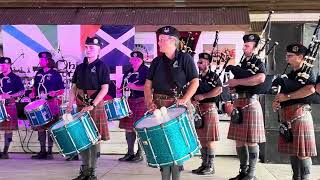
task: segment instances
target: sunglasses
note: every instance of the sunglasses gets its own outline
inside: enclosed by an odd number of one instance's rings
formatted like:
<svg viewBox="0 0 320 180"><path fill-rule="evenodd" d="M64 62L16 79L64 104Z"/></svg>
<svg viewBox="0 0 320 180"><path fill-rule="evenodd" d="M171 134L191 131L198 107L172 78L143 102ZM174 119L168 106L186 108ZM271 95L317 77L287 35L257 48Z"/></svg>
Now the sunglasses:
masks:
<svg viewBox="0 0 320 180"><path fill-rule="evenodd" d="M197 62L197 64L203 64L203 62Z"/></svg>

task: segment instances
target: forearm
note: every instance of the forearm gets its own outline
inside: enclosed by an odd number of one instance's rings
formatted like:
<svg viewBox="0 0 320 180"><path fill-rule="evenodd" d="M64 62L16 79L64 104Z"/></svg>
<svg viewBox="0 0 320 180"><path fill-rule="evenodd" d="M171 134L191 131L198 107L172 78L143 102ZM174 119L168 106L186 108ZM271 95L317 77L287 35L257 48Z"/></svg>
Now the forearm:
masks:
<svg viewBox="0 0 320 180"><path fill-rule="evenodd" d="M25 90L22 90L18 92L11 95L11 97L15 98L18 97L19 97L25 94Z"/></svg>
<svg viewBox="0 0 320 180"><path fill-rule="evenodd" d="M201 94L203 95L205 99L215 97L221 94L222 90L222 87L216 87L207 93Z"/></svg>
<svg viewBox="0 0 320 180"><path fill-rule="evenodd" d="M193 78L195 79L191 80L190 84L187 89L185 94L184 94L182 98L188 100L190 100L192 97L196 92L199 85L199 79L197 78Z"/></svg>
<svg viewBox="0 0 320 180"><path fill-rule="evenodd" d="M75 102L77 88L75 84L73 84L70 90L69 97L69 103L72 104Z"/></svg>
<svg viewBox="0 0 320 180"><path fill-rule="evenodd" d="M139 85L133 84L133 85L130 89L137 91L144 91L144 86L143 85Z"/></svg>
<svg viewBox="0 0 320 180"><path fill-rule="evenodd" d="M314 93L315 91L315 89L313 85L309 85L305 86L301 88L296 91L289 93L286 95L290 95L290 99L300 99L308 96Z"/></svg>
<svg viewBox="0 0 320 180"><path fill-rule="evenodd" d="M153 101L152 94L152 81L148 80L146 80L146 82L144 86L144 90L145 102L147 104Z"/></svg>
<svg viewBox="0 0 320 180"><path fill-rule="evenodd" d="M109 85L107 84L105 85L103 85L101 90L99 92L95 99L94 98L93 105L97 106L96 105L98 104L102 101L107 94L108 92Z"/></svg>
<svg viewBox="0 0 320 180"><path fill-rule="evenodd" d="M320 94L320 83L316 85L316 92Z"/></svg>
<svg viewBox="0 0 320 180"><path fill-rule="evenodd" d="M265 76L266 78L265 74L261 73L259 73L255 75L250 77L241 79L237 79L239 85L246 86L253 86L263 83L265 80Z"/></svg>

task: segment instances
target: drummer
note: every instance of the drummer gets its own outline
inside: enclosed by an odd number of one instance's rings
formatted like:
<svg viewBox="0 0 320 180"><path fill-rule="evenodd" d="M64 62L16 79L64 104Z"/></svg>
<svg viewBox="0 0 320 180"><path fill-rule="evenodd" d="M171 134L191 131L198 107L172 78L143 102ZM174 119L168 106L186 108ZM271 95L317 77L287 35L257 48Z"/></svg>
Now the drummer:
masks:
<svg viewBox="0 0 320 180"><path fill-rule="evenodd" d="M90 113L98 129L101 136L101 140L106 141L110 139L109 134L107 123L107 119L106 114L104 109L103 98L107 95L110 81L110 74L108 66L102 62L99 58L99 54L101 49L102 44L99 38L95 37L88 37L85 42L85 54L86 56L83 63L82 63L77 66L73 76L72 83L72 88L70 92L70 98L69 103L67 108L67 112L71 112L73 103L76 102L79 111L85 112L86 111ZM97 159L97 155L100 148L99 144L95 144L88 149L80 152L82 163L80 170L80 175L73 180L97 180L95 173Z"/></svg>
<svg viewBox="0 0 320 180"><path fill-rule="evenodd" d="M64 93L64 85L61 76L58 71L54 70L55 63L50 52L41 52L38 54L39 60L39 64L41 69L36 73L34 86L31 93L29 97L33 99L35 98L39 99L43 99L47 100L50 110L53 116L53 120L49 123L51 124L54 122L58 121L59 117L61 101L58 97ZM52 151L53 141L49 133L46 132L47 127L43 127L43 129L38 129L38 139L40 143L40 152L32 156L32 159L46 159L50 160L53 159ZM48 151L46 151L46 138L48 141Z"/></svg>
<svg viewBox="0 0 320 180"><path fill-rule="evenodd" d="M160 50L163 54L157 57L152 61L144 88L146 106L150 111L163 106L168 107L175 103L178 105L190 106L190 99L195 93L199 85L199 78L197 70L192 57L189 54L181 52L178 48L180 43L179 39L180 35L177 29L171 26L166 26L158 29L157 33L159 34L158 43ZM174 166L167 166L161 167L162 180L170 180L172 175L172 179L176 180L180 179L180 174L183 168L182 166L172 165ZM188 87L182 95L183 87L187 85L189 83Z"/></svg>
<svg viewBox="0 0 320 180"><path fill-rule="evenodd" d="M122 83L128 87L123 87L125 92L130 92L128 99L129 106L132 112L132 114L128 117L121 119L119 124L119 128L126 130L125 134L128 147L128 151L125 156L120 158L119 161L125 161L138 162L143 160L142 152L139 144L138 146L138 150L136 154L134 154L134 146L136 138L136 134L133 130L133 124L139 119L143 116L146 111L146 107L144 101L144 85L148 71L148 67L144 65L143 60L143 54L138 51L133 51L130 55L131 57L129 61L132 67L129 71L124 74L123 82L127 80L129 82L126 84Z"/></svg>
<svg viewBox="0 0 320 180"><path fill-rule="evenodd" d="M21 78L12 72L11 67L11 59L7 57L1 57L0 60L0 72L1 70L0 79L1 83L0 84L0 98L5 100L5 108L7 112L10 117L2 122L1 124L0 122L0 130L5 131L4 138L4 147L3 151L0 155L1 160L2 159L7 159L9 158L8 154L8 150L11 142L12 140L12 131L14 130L18 130L18 120L16 107L15 102L15 98L22 96L24 93L24 87Z"/></svg>

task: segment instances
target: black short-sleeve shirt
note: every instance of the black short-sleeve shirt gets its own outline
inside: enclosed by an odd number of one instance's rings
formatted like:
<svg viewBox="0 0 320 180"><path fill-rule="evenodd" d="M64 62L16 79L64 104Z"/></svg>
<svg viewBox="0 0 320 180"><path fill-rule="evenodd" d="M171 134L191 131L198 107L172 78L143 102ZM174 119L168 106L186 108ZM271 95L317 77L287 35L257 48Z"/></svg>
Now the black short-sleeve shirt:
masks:
<svg viewBox="0 0 320 180"><path fill-rule="evenodd" d="M148 71L148 67L143 64L142 63L138 69L138 71L134 73L134 72L133 68L132 68L124 74L122 83L122 87L123 87L123 83L125 78L129 75L129 73L131 74L128 80L129 83L133 83L140 86L144 85L147 77ZM144 92L142 91L131 90L130 89L131 93L129 98L135 98L144 97Z"/></svg>
<svg viewBox="0 0 320 180"><path fill-rule="evenodd" d="M286 79L289 79L286 83L285 87L281 87L281 93L285 93L287 94L291 92L293 92L307 85L315 85L316 83L316 78L315 74L313 70L310 71L309 75L309 79L307 80L305 85L303 85L296 79L297 75L300 71L300 69L295 71L293 70L288 74L287 75L288 78ZM294 99L286 101L281 103L281 107L283 108L284 107L296 104L311 104L311 99L307 97L299 99ZM287 80L285 79L284 79L285 82ZM289 82L290 81L292 82Z"/></svg>
<svg viewBox="0 0 320 180"><path fill-rule="evenodd" d="M110 82L110 71L107 65L102 62L102 61L98 59L89 64L87 60L85 59L83 63L82 63L77 66L72 79L72 83L76 84L77 89L88 90L100 90L102 85L111 83Z"/></svg>
<svg viewBox="0 0 320 180"><path fill-rule="evenodd" d="M217 74L210 70L205 74L207 75L201 76L200 74L199 78L200 78L199 82L199 86L195 94L195 95L207 93L211 91L213 89L217 87L222 87L222 84L220 79ZM218 95L217 97L213 97L204 99L205 100L200 101L200 103L212 102L216 102L218 99Z"/></svg>
<svg viewBox="0 0 320 180"><path fill-rule="evenodd" d="M147 78L147 79L152 81L152 88L154 89L154 93L170 95L174 95L172 89L177 87L178 91L182 91L184 86L193 79L199 77L195 64L192 57L189 54L178 51L176 51L174 59L170 59L164 55L157 57L152 61Z"/></svg>
<svg viewBox="0 0 320 180"><path fill-rule="evenodd" d="M266 71L265 64L262 62L263 61L255 56L254 55L251 59L247 60L245 60L241 61L240 66L243 70L247 71L247 73L251 72L252 75L251 75L245 78L247 78L253 76L259 73L267 74L266 73ZM250 92L250 88L251 90L255 88L255 86L240 86L236 86L236 91L237 93L246 92ZM241 79L243 78L238 78L238 76L242 76L244 74L234 74L236 80L237 79ZM253 67L253 63L255 67L259 67L257 68L251 68ZM262 83L258 85L255 85L258 86L262 84Z"/></svg>
<svg viewBox="0 0 320 180"><path fill-rule="evenodd" d="M34 88L36 89L36 94L38 97L38 88L41 82L44 85L39 87L41 88L39 88L40 93L45 93L45 90L46 89L47 93L51 91L55 91L59 90L64 89L64 85L62 79L62 78L59 72L53 69L51 69L46 72L43 72L45 71L41 69L36 73L35 78ZM45 88L45 89L42 87L44 86Z"/></svg>
<svg viewBox="0 0 320 180"><path fill-rule="evenodd" d="M3 86L2 89L4 93L6 93L10 92L9 94L11 95L24 90L24 86L22 82L21 78L12 72L11 72L5 77L3 73L0 74L0 79L2 79Z"/></svg>

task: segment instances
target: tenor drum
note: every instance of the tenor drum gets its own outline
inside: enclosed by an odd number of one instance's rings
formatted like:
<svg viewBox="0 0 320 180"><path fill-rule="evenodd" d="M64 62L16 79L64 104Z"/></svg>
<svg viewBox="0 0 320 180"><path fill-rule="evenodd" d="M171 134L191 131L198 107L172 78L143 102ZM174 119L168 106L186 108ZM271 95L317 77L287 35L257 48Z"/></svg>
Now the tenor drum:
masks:
<svg viewBox="0 0 320 180"><path fill-rule="evenodd" d="M190 120L185 107L171 107L167 109L168 119L161 122L156 119L154 115L148 115L144 117L139 120L134 124L134 128L137 133L138 138L141 145L146 155L147 162L149 166L154 167L176 165L181 165L187 160L197 153L200 148L200 144L198 140L196 132L194 127Z"/></svg>
<svg viewBox="0 0 320 180"><path fill-rule="evenodd" d="M50 129L51 135L56 144L58 148L60 153L64 156L72 156L91 147L92 145L97 144L100 138L100 135L96 126L89 113L85 112L81 112L73 115L73 120L66 124L64 120L61 120L54 124Z"/></svg>
<svg viewBox="0 0 320 180"><path fill-rule="evenodd" d="M53 116L46 100L40 99L41 100L37 100L30 103L26 106L25 105L24 111L27 117L30 122L31 127L34 129L40 129L43 127L44 127L53 120Z"/></svg>
<svg viewBox="0 0 320 180"><path fill-rule="evenodd" d="M124 97L120 98L115 98L111 100L105 101L104 104L105 109L107 117L108 117L108 121L112 121L121 119L130 115L131 111L129 107L129 105L126 98Z"/></svg>

